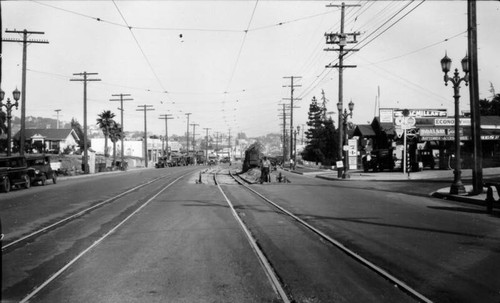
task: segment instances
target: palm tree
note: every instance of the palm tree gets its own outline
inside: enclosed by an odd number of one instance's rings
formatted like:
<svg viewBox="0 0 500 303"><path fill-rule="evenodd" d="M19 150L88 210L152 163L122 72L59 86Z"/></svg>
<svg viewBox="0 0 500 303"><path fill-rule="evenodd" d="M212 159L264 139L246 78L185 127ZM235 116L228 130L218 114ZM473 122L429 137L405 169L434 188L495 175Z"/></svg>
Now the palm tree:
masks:
<svg viewBox="0 0 500 303"><path fill-rule="evenodd" d="M113 163L116 163L116 143L124 137L124 133L122 129L122 126L118 123L113 123L113 125L109 130L109 137L113 144Z"/></svg>
<svg viewBox="0 0 500 303"><path fill-rule="evenodd" d="M98 115L97 124L104 134L105 140L104 156L108 158L108 148L107 143L108 137L110 133L110 130L114 124L116 124L114 120L115 114L108 110L104 110L101 114Z"/></svg>

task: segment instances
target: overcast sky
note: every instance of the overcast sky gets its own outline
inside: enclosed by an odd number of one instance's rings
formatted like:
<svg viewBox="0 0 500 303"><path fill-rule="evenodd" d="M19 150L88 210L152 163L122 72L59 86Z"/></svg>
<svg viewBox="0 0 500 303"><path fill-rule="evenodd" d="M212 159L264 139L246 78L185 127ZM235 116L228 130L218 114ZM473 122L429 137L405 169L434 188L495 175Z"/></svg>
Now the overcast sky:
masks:
<svg viewBox="0 0 500 303"><path fill-rule="evenodd" d="M134 100L124 104L125 130L143 130L143 113L136 110L139 105L152 105L155 110L148 112L148 131L159 135L164 133L165 124L158 115L171 113L174 119L169 121L169 133L184 134L186 130L186 113L191 113L190 122L198 124L196 134L205 135L203 128L211 128L210 132L244 132L250 136L281 132L280 121L282 98L290 98L289 76L299 77L294 94L298 108L294 109L294 125L306 124L308 108L312 97L320 98L323 89L328 100L328 111L335 111L338 100L338 70L324 67L337 60L338 52L326 52L324 32L340 32L340 9L327 4L340 5L341 1L114 1L2 1L3 38L20 37L16 34L5 33L5 29L44 31L45 35L31 35L30 39L46 39L50 44L32 44L28 45L26 115L56 118L56 109L61 109L60 119L68 122L74 117L83 124L83 86L81 82L69 82L74 73L94 72L101 81L88 84L88 124L94 124L98 114L104 110L115 112L119 123L119 102L111 102L112 94L129 93ZM373 119L375 112L375 101L380 90L380 107L411 108L445 108L453 115L453 88L444 85L440 62L446 50L456 68L467 51L467 1L431 1L343 1L350 5L360 5L346 9L345 32L360 32L357 45L349 45L361 49L346 56L345 64L358 66L344 71L344 105L351 100L355 103L353 122L361 125ZM491 83L500 93L500 60L499 55L500 1L477 1L480 98L491 98ZM3 88L8 97L15 87L21 88L22 44L3 42ZM468 87L462 85L461 110L469 109Z"/></svg>

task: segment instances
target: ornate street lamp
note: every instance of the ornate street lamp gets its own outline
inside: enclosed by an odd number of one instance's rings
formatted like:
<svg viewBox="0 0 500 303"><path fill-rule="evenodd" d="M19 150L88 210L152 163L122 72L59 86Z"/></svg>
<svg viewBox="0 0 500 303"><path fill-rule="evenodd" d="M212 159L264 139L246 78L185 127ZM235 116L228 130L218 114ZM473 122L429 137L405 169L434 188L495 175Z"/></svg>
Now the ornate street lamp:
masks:
<svg viewBox="0 0 500 303"><path fill-rule="evenodd" d="M15 103L11 103L11 101L8 97L5 105L3 102L4 96L5 98L5 92L0 89L0 111L2 107L6 107L6 116L8 124L7 133L7 156L11 156L11 127L12 111L12 107L16 106L16 109L18 109L19 101L21 95L20 91L16 88L12 93Z"/></svg>
<svg viewBox="0 0 500 303"><path fill-rule="evenodd" d="M466 194L465 188L461 180L461 163L460 140L460 127L459 98L460 83L464 81L467 87L469 79L468 66L468 59L467 54L461 61L462 68L465 74L462 78L459 76L458 69L455 69L453 77L449 77L448 73L451 69L451 63L452 61L445 52L445 57L441 61L441 66L444 73L444 81L447 87L449 80L453 85L454 90L455 112L455 161L454 180L450 188L450 194Z"/></svg>
<svg viewBox="0 0 500 303"><path fill-rule="evenodd" d="M354 108L354 104L351 99L348 105L349 111L348 113L346 108L343 113L342 110L343 106L341 102L337 103L337 107L339 112L339 120L342 122L344 133L339 132L339 139L340 137L339 143L342 147L348 142L347 121L348 117L352 117L353 110ZM347 173L349 163L348 162L348 156L349 158L348 150L345 150L344 163L344 168L341 177L343 178L341 179L349 178L349 175ZM342 160L342 154L338 155L340 156ZM340 172L339 175L340 177Z"/></svg>

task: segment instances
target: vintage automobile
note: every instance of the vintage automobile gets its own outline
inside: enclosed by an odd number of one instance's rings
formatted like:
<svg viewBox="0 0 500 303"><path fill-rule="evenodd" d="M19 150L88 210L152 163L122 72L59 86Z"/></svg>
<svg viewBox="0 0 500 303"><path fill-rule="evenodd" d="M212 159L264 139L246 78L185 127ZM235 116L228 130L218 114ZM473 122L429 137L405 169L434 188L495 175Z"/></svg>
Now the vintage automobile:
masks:
<svg viewBox="0 0 500 303"><path fill-rule="evenodd" d="M51 179L53 184L57 184L57 175L55 171L53 171L50 162L50 156L41 154L37 155L30 155L26 158L28 166L34 169L34 176L31 181L33 183L38 183L43 186L45 185L47 180Z"/></svg>
<svg viewBox="0 0 500 303"><path fill-rule="evenodd" d="M366 155L362 159L364 172L369 172L367 171L372 170L375 172L382 171L386 169L392 171L394 169L395 163L392 153L392 150L388 149L378 149L380 150L375 150Z"/></svg>
<svg viewBox="0 0 500 303"><path fill-rule="evenodd" d="M8 156L6 157L0 157L0 191L8 192L14 187L22 186L25 188L29 188L31 185L31 181L35 175L35 170L27 166L27 162L25 156Z"/></svg>
<svg viewBox="0 0 500 303"><path fill-rule="evenodd" d="M157 163L155 163L155 168L163 168L172 166L171 161L167 159L169 158L167 157L160 157Z"/></svg>

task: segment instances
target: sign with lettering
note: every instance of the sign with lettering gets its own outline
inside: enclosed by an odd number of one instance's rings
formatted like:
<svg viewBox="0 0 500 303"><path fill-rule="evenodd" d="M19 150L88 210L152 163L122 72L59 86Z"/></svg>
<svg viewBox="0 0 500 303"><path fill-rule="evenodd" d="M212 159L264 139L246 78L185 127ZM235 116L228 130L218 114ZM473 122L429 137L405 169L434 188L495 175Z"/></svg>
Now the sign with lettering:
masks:
<svg viewBox="0 0 500 303"><path fill-rule="evenodd" d="M455 124L455 119L453 118L436 118L434 121L434 125L437 126L454 126ZM471 119L469 118L460 118L459 121L459 125L464 126L470 126L471 124Z"/></svg>
<svg viewBox="0 0 500 303"><path fill-rule="evenodd" d="M447 109L408 109L409 111L409 116L415 117L418 118L425 118L440 117L444 118L447 117ZM403 109L395 109L394 112L394 117L404 116L403 115Z"/></svg>

